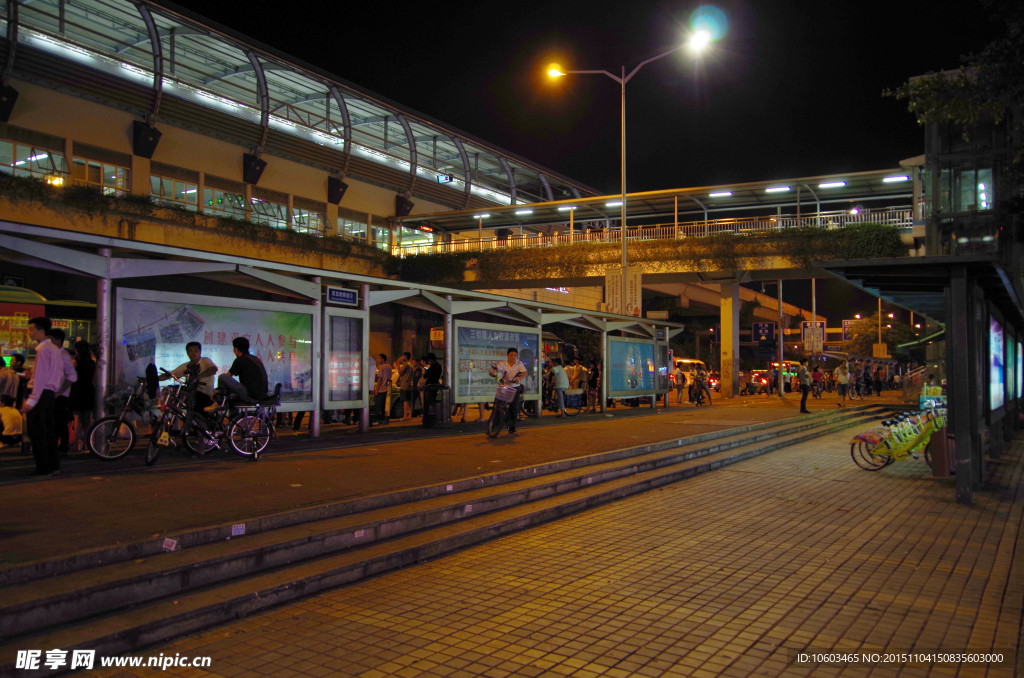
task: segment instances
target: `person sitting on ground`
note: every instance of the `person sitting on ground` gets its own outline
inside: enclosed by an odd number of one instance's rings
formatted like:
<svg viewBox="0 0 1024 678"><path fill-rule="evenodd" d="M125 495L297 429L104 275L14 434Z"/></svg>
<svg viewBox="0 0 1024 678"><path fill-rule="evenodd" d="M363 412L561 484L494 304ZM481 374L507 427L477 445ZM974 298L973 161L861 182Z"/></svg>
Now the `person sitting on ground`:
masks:
<svg viewBox="0 0 1024 678"><path fill-rule="evenodd" d="M5 445L20 446L22 437L23 425L23 416L14 406L16 401L14 397L10 395L5 394L0 396L0 448Z"/></svg>
<svg viewBox="0 0 1024 678"><path fill-rule="evenodd" d="M220 404L216 402L206 408L206 412L219 409L227 396L231 394L244 401L248 400L259 401L267 396L268 388L268 381L265 367L259 358L249 353L250 344L248 339L244 337L237 337L232 340L233 352L236 357L228 372L218 377L218 388Z"/></svg>
<svg viewBox="0 0 1024 678"><path fill-rule="evenodd" d="M194 341L186 344L185 348L189 361L164 374L158 378L162 381L173 378L183 378L189 368L198 369L197 379L203 384L196 388L195 408L203 410L213 404L214 389L213 378L217 372L218 368L210 358L202 356L202 344Z"/></svg>

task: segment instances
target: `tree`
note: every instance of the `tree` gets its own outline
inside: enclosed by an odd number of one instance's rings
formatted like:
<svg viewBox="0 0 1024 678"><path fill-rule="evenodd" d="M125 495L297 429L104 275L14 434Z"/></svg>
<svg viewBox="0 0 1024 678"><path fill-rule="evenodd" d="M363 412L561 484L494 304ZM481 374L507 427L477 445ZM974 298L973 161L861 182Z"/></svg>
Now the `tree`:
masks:
<svg viewBox="0 0 1024 678"><path fill-rule="evenodd" d="M1006 119L1010 125L1011 138L1016 139L1013 180L1018 191L1024 184L1024 119L1020 112L1024 109L1024 5L1017 0L991 0L986 3L992 10L993 21L1001 26L1001 34L979 52L962 57L963 66L955 71L932 73L911 80L894 91L886 90L885 95L908 101L908 108L922 125L949 123L959 126L964 138L968 139L972 129L981 122L990 120L997 124Z"/></svg>
<svg viewBox="0 0 1024 678"><path fill-rule="evenodd" d="M847 352L853 354L871 356L873 352L873 345L878 342L878 314L876 313L871 316L852 324L849 329L851 338L847 345ZM914 339L913 329L907 323L900 323L888 318L882 318L882 341L888 345L888 354L893 355L896 346L906 343Z"/></svg>

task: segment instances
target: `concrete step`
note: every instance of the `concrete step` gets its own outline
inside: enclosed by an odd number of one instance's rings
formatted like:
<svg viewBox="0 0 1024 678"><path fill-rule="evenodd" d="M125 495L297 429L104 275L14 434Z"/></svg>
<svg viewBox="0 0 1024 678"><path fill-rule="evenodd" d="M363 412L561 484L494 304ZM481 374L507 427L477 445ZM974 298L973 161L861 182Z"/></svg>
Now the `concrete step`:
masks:
<svg viewBox="0 0 1024 678"><path fill-rule="evenodd" d="M376 530L375 539L340 553L325 550L298 563L273 565L273 558L264 558L263 567L252 567L264 549L297 548L304 537L293 533L275 541L233 540L244 548L232 552L197 549L103 570L104 581L86 587L80 600L67 585L55 582L32 601L27 589L20 590L3 614L40 625L48 622L52 629L23 634L0 647L0 676L11 667L16 649L47 647L97 649L100 654L112 654L134 649L225 621L282 602L377 574L610 501L851 426L869 424L874 417L871 411L833 413L751 436L743 444L733 445L726 439L706 450L681 450L677 453L643 455L622 475L623 464L592 465L585 473L574 472L532 485L544 498L530 501L530 483L497 494L483 490L462 493L456 505L446 496L447 506L412 504L408 513L428 514L439 511L452 519L431 527L386 540L387 531ZM116 596L149 588L161 591L161 599L89 618L67 626L74 617L103 611ZM354 537L352 522L345 526L332 524L326 532ZM209 574L231 572L241 572L229 581ZM332 543L327 539L306 539L310 542ZM501 502L521 497L509 507ZM193 580L188 577L190 571L201 572ZM378 517L378 525L388 525L384 517ZM188 562L169 559L191 557ZM174 590L185 581L188 588ZM490 510L479 514L490 503Z"/></svg>
<svg viewBox="0 0 1024 678"><path fill-rule="evenodd" d="M641 473L722 451L771 439L782 433L792 434L859 415L853 412L834 412L825 417L795 422L783 427L725 437L711 443L699 443L559 472L549 473L497 486L464 491L455 496L434 497L415 502L289 526L240 538L210 543L167 554L108 565L4 588L0 610L0 637L8 637L68 621L246 576L265 570L463 519L466 505L477 515L577 490L583 486Z"/></svg>
<svg viewBox="0 0 1024 678"><path fill-rule="evenodd" d="M0 587L47 578L116 563L166 555L165 540L173 541L178 549L189 549L201 545L221 542L242 536L249 538L257 534L286 527L403 504L433 497L450 496L469 490L474 490L656 452L729 438L746 433L765 431L793 424L875 409L871 406L864 405L857 408L849 408L770 422L752 424L598 454L590 455L496 473L470 477L441 484L343 500L251 518L241 522L219 524L166 533L135 542L111 544L61 557L21 563L0 565Z"/></svg>

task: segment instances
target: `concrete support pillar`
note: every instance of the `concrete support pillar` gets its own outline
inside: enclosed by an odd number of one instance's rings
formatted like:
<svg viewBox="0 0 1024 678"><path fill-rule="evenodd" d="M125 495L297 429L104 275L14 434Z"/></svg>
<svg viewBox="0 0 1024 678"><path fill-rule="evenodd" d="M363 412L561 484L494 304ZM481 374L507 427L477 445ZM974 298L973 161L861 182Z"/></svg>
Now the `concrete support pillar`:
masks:
<svg viewBox="0 0 1024 678"><path fill-rule="evenodd" d="M363 391L366 396L367 404L360 412L359 429L361 433L368 433L370 428L369 416L370 412L371 398L369 391L369 385L375 382L374 373L368 372L364 377ZM362 284L360 290L360 309L367 313L363 321L368 325L370 321L369 314L369 284ZM360 357L365 370L368 362L367 358L370 350L368 342L363 345L363 353ZM364 339L368 334L364 329Z"/></svg>
<svg viewBox="0 0 1024 678"><path fill-rule="evenodd" d="M98 362L96 368L96 377L94 381L96 393L96 404L94 410L96 420L105 415L104 408L104 403L112 373L112 339L113 327L112 282L109 277L97 278L96 285L96 312L97 340L99 348ZM99 248L98 254L108 259L108 273L111 253L110 248Z"/></svg>
<svg viewBox="0 0 1024 678"><path fill-rule="evenodd" d="M443 377L443 383L451 389L453 388L453 381L456 377L456 372L454 362L454 316L450 313L446 313L444 317L445 337L445 363ZM446 295L446 299L450 302L452 301L452 295Z"/></svg>
<svg viewBox="0 0 1024 678"><path fill-rule="evenodd" d="M608 335L607 331L601 331L601 376L599 389L600 397L600 411L604 414L607 410L608 389L609 349Z"/></svg>
<svg viewBox="0 0 1024 678"><path fill-rule="evenodd" d="M721 392L721 398L732 398L739 395L739 366L740 362L739 321L740 300L739 295L739 283L735 281L720 283L721 293L721 334L720 338Z"/></svg>
<svg viewBox="0 0 1024 678"><path fill-rule="evenodd" d="M543 383L541 383L540 391L541 393L540 399L536 403L535 413L534 415L536 419L541 419L543 416L543 391L544 393ZM537 378L539 382L542 382L541 376L543 375L541 361L538 359L536 368L538 372ZM539 335L543 335L543 325L537 322L536 327ZM538 358L542 356L542 351L538 351ZM543 342L541 342L541 347L543 346Z"/></svg>
<svg viewBox="0 0 1024 678"><path fill-rule="evenodd" d="M956 496L958 503L971 506L974 487L973 479L976 459L981 457L977 432L980 414L976 390L978 386L975 350L979 348L973 340L971 283L966 267L957 267L952 273L947 295L947 317L951 320L947 325L947 385L949 412L949 430L955 436L956 452Z"/></svg>
<svg viewBox="0 0 1024 678"><path fill-rule="evenodd" d="M151 170L151 160L140 156L132 156L130 181L131 189L131 193L135 195L143 195L147 196L151 194L150 172Z"/></svg>
<svg viewBox="0 0 1024 678"><path fill-rule="evenodd" d="M312 411L310 415L309 429L311 438L320 438L322 403L321 399L323 372L323 353L325 343L324 339L326 330L326 306L319 297L312 302L315 309L314 320L314 342L312 354L313 365L312 384ZM319 286L321 282L320 276L314 276L311 280Z"/></svg>

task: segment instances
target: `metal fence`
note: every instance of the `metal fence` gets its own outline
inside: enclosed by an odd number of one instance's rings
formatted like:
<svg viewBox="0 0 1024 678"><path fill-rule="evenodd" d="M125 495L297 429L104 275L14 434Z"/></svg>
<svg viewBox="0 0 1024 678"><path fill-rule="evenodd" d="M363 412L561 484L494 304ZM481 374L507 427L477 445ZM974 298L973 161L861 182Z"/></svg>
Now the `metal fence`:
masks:
<svg viewBox="0 0 1024 678"><path fill-rule="evenodd" d="M726 233L743 234L764 233L800 227L835 229L858 224L876 223L910 229L912 225L911 209L887 209L861 210L856 214L844 211L814 213L808 216L754 217L651 225L627 229L627 241L664 240L706 236ZM500 237L468 238L430 244L404 245L395 247L393 253L397 255L453 253L478 251L503 248L545 246L587 242L596 243L621 243L621 231L605 229L570 232L568 222L549 225L559 230L549 234L529 234Z"/></svg>

